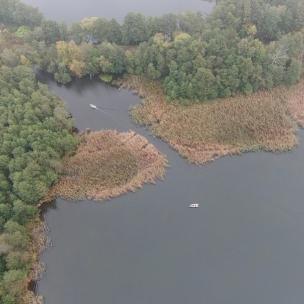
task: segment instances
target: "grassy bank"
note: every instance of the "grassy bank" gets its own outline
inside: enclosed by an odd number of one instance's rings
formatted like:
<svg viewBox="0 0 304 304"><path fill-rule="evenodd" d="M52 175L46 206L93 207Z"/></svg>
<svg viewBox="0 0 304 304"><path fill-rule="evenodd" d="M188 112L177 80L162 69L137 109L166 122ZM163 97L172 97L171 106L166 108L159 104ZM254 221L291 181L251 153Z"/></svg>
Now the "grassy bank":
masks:
<svg viewBox="0 0 304 304"><path fill-rule="evenodd" d="M51 196L56 197L62 197L68 199L93 199L100 200L107 199L118 196L129 191L134 191L147 182L153 183L156 179L164 176L167 161L164 156L159 153L156 148L147 141L144 137L138 135L133 132L121 133L114 131L99 131L80 135L80 144L76 153L73 157L67 159L64 165L63 175L61 179L51 191Z"/></svg>
<svg viewBox="0 0 304 304"><path fill-rule="evenodd" d="M137 77L128 77L119 82L123 87L134 90L145 100L132 110L132 115L136 122L149 126L153 133L168 143L183 156L193 163L202 164L226 155L238 154L243 152L260 150L271 151L284 151L292 149L297 143L296 134L296 122L303 125L304 120L303 113L304 108L303 93L304 81L289 89L280 87L270 91L260 92L249 96L241 95L236 97L185 106L167 102L163 91L158 83L150 81Z"/></svg>

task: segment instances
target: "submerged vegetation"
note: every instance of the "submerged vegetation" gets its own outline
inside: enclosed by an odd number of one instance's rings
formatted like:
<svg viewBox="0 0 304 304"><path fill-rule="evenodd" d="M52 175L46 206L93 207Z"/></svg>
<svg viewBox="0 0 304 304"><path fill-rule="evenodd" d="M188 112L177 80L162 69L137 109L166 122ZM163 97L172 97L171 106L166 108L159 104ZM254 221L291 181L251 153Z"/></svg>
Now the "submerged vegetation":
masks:
<svg viewBox="0 0 304 304"><path fill-rule="evenodd" d="M115 131L100 131L81 135L80 144L74 156L67 159L64 165L63 174L60 180L52 189L50 195L55 197L59 196L68 199L98 199L96 200L108 199L136 189L148 182L153 183L155 180L164 176L166 164L166 158L158 152L158 150L143 137L132 132L123 133L119 133Z"/></svg>

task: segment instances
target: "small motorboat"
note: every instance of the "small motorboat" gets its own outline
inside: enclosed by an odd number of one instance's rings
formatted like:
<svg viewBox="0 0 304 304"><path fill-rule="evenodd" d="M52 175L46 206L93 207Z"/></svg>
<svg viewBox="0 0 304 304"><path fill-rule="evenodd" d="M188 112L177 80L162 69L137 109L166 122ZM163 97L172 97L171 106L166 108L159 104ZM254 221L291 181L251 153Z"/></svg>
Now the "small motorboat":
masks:
<svg viewBox="0 0 304 304"><path fill-rule="evenodd" d="M198 208L201 206L197 203L191 203L189 206L189 208Z"/></svg>
<svg viewBox="0 0 304 304"><path fill-rule="evenodd" d="M93 104L88 105L93 109L97 109L97 106Z"/></svg>

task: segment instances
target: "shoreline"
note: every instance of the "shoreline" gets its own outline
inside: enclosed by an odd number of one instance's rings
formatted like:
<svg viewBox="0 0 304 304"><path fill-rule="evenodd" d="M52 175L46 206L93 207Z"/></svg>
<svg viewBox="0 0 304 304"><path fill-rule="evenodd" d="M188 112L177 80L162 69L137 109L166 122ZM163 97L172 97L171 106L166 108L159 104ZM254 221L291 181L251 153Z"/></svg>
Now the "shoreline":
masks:
<svg viewBox="0 0 304 304"><path fill-rule="evenodd" d="M42 276L45 270L45 265L40 261L40 257L44 250L48 249L49 243L47 232L47 228L46 224L41 217L42 217L44 211L39 209L38 215L28 224L27 229L31 238L31 243L27 251L31 257L32 262L31 267L29 270L29 273L25 279L26 291L22 299L22 303L29 304L43 304L43 297L37 293L36 286L38 282Z"/></svg>
<svg viewBox="0 0 304 304"><path fill-rule="evenodd" d="M130 152L134 149L136 155L139 159L141 166L136 174L126 183L120 186L112 188L104 189L100 193L90 197L82 197L83 199L96 200L108 200L130 192L134 192L140 189L144 184L149 183L154 184L156 180L160 180L164 178L167 161L166 157L162 154L142 136L137 134L133 131L120 133L113 130L102 131L75 133L81 140L79 149L86 148L82 146L87 141L91 142L89 137L96 139L101 136L109 136L120 142L120 147L127 146ZM44 304L43 297L36 292L35 287L37 283L45 271L46 266L40 262L40 255L51 245L47 235L48 230L45 222L42 217L49 207L59 197L69 200L80 199L80 197L75 197L67 195L63 195L63 189L59 188L65 177L63 176L58 182L40 202L38 206L39 214L35 220L31 224L29 230L31 231L32 243L29 250L33 257L33 264L27 280L28 291L23 300L27 304ZM69 166L69 160L78 155L76 150L76 155L67 157L66 161ZM149 162L144 161L144 157L148 157ZM99 150L102 147L98 146ZM98 145L101 143L97 141ZM108 146L105 148L111 148Z"/></svg>
<svg viewBox="0 0 304 304"><path fill-rule="evenodd" d="M156 136L168 144L183 157L191 163L198 165L203 165L225 156L239 155L243 153L260 151L273 152L282 152L289 151L296 147L298 143L296 133L298 128L304 127L304 80L290 88L279 87L269 91L259 92L249 96L238 96L201 103L196 103L186 106L166 101L163 90L159 83L146 80L137 76L130 76L116 80L115 85L128 90L142 98L142 102L131 109L131 117L137 123L147 127ZM244 118L236 120L237 114ZM223 140L230 136L231 142ZM199 123L199 127L195 129L195 123ZM246 133L243 140L241 132ZM201 136L200 132L209 134ZM230 135L229 126L233 130ZM208 123L204 124L204 117Z"/></svg>
<svg viewBox="0 0 304 304"><path fill-rule="evenodd" d="M154 124L156 123L160 123L164 115L163 100L160 101L161 107L154 112L152 111L148 113L150 115L145 117L136 115L136 111L140 110L144 106L148 98L148 102L155 102L157 95L153 94L149 95L147 92L147 88L137 84L129 79L119 79L112 83L112 87L127 89L141 98L142 98L142 102L134 107L131 111L131 118L140 124L148 127L151 132L166 142L177 151L180 155L184 157L189 161L198 165L201 165L217 159L224 156L231 155L239 155L245 152L238 148L226 147L219 145L215 145L206 158L198 160L193 159L188 155L193 155L193 151L190 147L184 147L173 142L168 141L156 132ZM47 229L43 221L40 221L40 223L37 227L39 232L36 236L36 241L39 240L38 250L36 253L38 258L31 274L28 280L29 288L31 283L35 285L45 270L43 265L39 262L39 256L48 246L47 233ZM304 127L304 110L303 115L300 111L304 109L304 97L303 92L300 99L297 97L300 93L296 90L292 103L288 104L289 113L293 120L297 123L299 127ZM110 193L99 198L89 197L89 199L95 200L106 199L110 199L126 193L130 191L134 191L142 187L143 182L137 184L133 187L128 187L121 192ZM38 207L40 211L40 216L44 214L48 207L53 203L56 198L54 195L49 193L40 203ZM29 289L29 293L24 303L43 304L43 298L37 294L35 290ZM269 151L273 152L290 150L297 145L296 138L294 138L293 146L286 149ZM152 178L147 182L154 183L156 179L163 178L163 173L158 176ZM157 92L161 95L162 91L159 85L152 89L160 90ZM179 106L172 104L167 104L171 109ZM304 86L304 81L299 84L294 87ZM76 131L75 136L81 136L85 133L77 133ZM163 159L164 168L167 164L167 160ZM153 146L153 145L146 140L147 144ZM153 106L160 106L156 102ZM39 229L39 225L43 227L44 229ZM297 131L294 127L293 132ZM256 151L260 151L262 149L257 149ZM248 150L247 152L252 151L256 150ZM117 132L115 131L107 131L110 132ZM211 101L206 104L212 103ZM295 88L291 88L290 91ZM214 151L220 151L219 153ZM218 155L213 154L218 153Z"/></svg>
<svg viewBox="0 0 304 304"><path fill-rule="evenodd" d="M128 192L133 192L141 188L145 183L154 183L159 179L163 179L167 165L167 158L162 154L144 137L132 131L126 132L120 132L113 130L103 130L105 131L87 132L79 134L80 144L75 154L65 160L62 178L58 182L50 191L48 197L52 200L60 197L64 199L81 200L85 199L94 200L107 200L119 196Z"/></svg>

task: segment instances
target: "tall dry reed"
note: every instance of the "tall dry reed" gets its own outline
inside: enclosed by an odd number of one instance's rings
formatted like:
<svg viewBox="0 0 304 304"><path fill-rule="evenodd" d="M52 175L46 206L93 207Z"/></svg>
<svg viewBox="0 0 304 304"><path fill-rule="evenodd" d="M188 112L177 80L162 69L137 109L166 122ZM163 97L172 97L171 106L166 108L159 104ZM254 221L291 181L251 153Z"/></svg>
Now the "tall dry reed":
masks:
<svg viewBox="0 0 304 304"><path fill-rule="evenodd" d="M143 102L132 110L132 117L140 124L148 125L154 134L166 141L182 155L194 163L203 164L226 155L237 154L247 151L261 150L272 151L283 151L292 149L297 143L295 123L291 117L290 112L294 113L292 117L303 123L303 111L304 107L302 83L290 90L281 87L270 91L259 92L249 96L240 95L236 97L216 100L203 103L194 103L187 106L181 105L176 102L168 102L159 83L134 76L120 80L120 86L133 90L140 96L144 98Z"/></svg>
<svg viewBox="0 0 304 304"><path fill-rule="evenodd" d="M164 176L167 161L165 157L151 144L143 137L133 132L118 133L117 131L101 131L81 135L81 142L75 155L67 159L64 166L63 176L51 191L51 196L58 196L69 199L93 199L100 200L107 199L118 196L129 191L134 191L139 188L145 183L153 183L159 178Z"/></svg>

